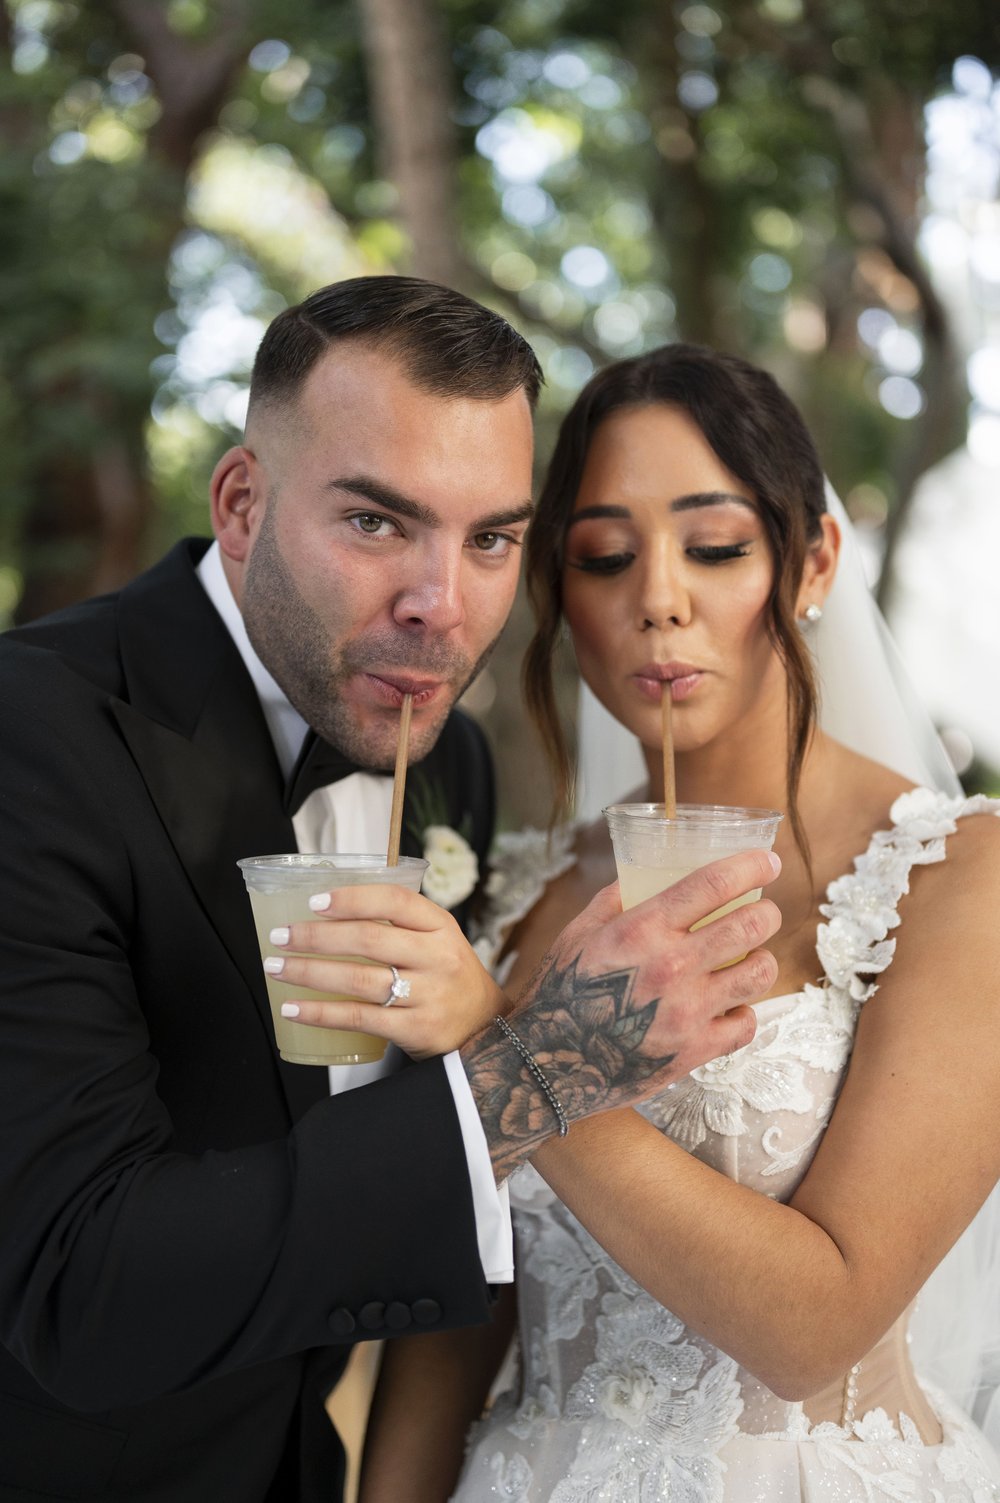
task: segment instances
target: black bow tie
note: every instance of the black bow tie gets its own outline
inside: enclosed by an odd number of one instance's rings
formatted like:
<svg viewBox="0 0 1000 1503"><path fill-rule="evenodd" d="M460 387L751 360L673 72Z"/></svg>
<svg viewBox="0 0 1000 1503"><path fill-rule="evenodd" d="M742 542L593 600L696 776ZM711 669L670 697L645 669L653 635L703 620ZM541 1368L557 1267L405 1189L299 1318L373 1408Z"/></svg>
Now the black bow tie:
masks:
<svg viewBox="0 0 1000 1503"><path fill-rule="evenodd" d="M313 732L309 731L299 756L286 781L284 796L284 811L292 818L313 791L342 779L362 769L331 745Z"/></svg>

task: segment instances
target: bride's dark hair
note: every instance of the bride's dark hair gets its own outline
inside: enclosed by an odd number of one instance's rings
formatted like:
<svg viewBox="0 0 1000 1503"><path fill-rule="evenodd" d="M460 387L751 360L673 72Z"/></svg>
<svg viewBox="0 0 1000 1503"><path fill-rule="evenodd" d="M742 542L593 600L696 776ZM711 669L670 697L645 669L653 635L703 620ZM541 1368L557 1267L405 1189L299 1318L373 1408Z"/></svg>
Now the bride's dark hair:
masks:
<svg viewBox="0 0 1000 1503"><path fill-rule="evenodd" d="M537 622L523 672L526 699L553 768L558 814L567 811L572 791L571 764L554 696L552 661L562 619L562 578L565 534L591 441L600 423L618 409L662 404L686 411L724 465L750 489L758 504L774 562L774 574L767 606L767 629L787 673L789 750L787 774L788 812L796 841L804 855L808 849L795 804L802 762L817 715L817 689L811 659L795 620L796 598L809 545L821 536L820 516L825 512L824 476L815 445L797 408L768 373L737 357L698 346L679 343L615 363L597 373L583 389L563 421L528 537L526 578Z"/></svg>

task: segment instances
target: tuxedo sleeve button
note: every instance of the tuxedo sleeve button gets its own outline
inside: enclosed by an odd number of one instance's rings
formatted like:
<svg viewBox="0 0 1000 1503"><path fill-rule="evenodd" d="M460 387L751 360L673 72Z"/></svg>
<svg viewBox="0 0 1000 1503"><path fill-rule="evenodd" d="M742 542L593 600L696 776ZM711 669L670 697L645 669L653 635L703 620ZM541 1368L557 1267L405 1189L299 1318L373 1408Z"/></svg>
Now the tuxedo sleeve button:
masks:
<svg viewBox="0 0 1000 1503"><path fill-rule="evenodd" d="M409 1306L399 1301L395 1301L386 1306L385 1315L386 1325L392 1330L403 1330L411 1324L413 1317Z"/></svg>
<svg viewBox="0 0 1000 1503"><path fill-rule="evenodd" d="M386 1322L386 1307L383 1302L373 1301L363 1305L359 1313L359 1320L361 1327L367 1331L382 1330Z"/></svg>
<svg viewBox="0 0 1000 1503"><path fill-rule="evenodd" d="M442 1311L438 1302L431 1298L423 1298L415 1301L412 1306L412 1315L416 1323L420 1325L430 1325L436 1323L441 1319Z"/></svg>
<svg viewBox="0 0 1000 1503"><path fill-rule="evenodd" d="M356 1323L353 1315L348 1309L341 1307L332 1311L328 1319L328 1325L333 1335L337 1337L347 1337L354 1332Z"/></svg>

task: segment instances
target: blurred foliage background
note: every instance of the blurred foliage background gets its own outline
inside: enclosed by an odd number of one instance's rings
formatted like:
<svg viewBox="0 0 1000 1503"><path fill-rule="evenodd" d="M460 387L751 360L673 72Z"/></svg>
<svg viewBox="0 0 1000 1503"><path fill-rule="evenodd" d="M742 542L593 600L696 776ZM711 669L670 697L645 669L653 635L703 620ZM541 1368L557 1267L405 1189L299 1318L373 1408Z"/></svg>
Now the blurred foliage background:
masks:
<svg viewBox="0 0 1000 1503"><path fill-rule="evenodd" d="M0 435L5 471L0 510L0 624L23 620L128 579L182 533L207 531L206 483L217 455L240 434L252 352L269 318L319 284L371 271L410 271L458 286L507 315L536 346L548 378L539 416L540 457L547 455L560 413L597 364L678 337L728 347L770 367L804 409L833 481L862 529L882 600L891 611L900 549L920 476L969 441L980 465L1000 463L999 15L992 0L602 0L360 0L353 5L298 0L0 0ZM524 771L516 675L528 628L523 609L471 701L499 744L509 819L544 814L544 791Z"/></svg>

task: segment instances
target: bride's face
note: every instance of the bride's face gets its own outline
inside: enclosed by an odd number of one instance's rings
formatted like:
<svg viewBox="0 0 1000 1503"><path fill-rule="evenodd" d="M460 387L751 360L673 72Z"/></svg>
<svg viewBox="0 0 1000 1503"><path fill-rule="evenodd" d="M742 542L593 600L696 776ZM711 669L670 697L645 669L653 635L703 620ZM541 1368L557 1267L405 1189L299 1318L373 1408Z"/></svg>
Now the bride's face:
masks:
<svg viewBox="0 0 1000 1503"><path fill-rule="evenodd" d="M563 603L581 671L587 683L612 714L651 748L660 745L660 700L663 680L671 680L676 750L692 750L745 726L766 706L783 705L784 676L766 629L766 608L774 569L763 523L748 487L727 470L690 417L681 409L661 404L623 409L604 420L593 437L566 534Z"/></svg>

